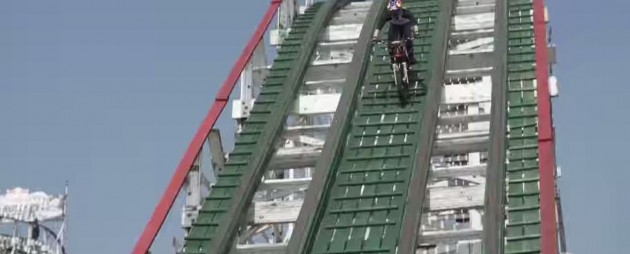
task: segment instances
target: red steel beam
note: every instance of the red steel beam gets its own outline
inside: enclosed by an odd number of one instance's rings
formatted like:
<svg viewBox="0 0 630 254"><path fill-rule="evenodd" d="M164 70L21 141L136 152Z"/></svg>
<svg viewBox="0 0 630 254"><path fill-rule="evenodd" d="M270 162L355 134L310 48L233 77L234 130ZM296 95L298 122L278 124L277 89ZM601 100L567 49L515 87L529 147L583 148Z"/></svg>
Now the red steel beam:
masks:
<svg viewBox="0 0 630 254"><path fill-rule="evenodd" d="M552 121L551 96L549 90L549 72L547 46L547 26L545 20L545 7L544 0L533 0L534 31L536 54L537 99L538 101L538 129L540 185L541 235L542 233L541 246L542 254L558 254L557 222L556 213L556 165L555 148Z"/></svg>
<svg viewBox="0 0 630 254"><path fill-rule="evenodd" d="M245 48L238 60L233 67L228 77L222 86L209 112L203 121L176 170L168 186L133 250L133 254L146 254L149 250L155 238L159 232L183 185L187 175L201 149L203 144L228 102L230 96L243 70L251 58L255 50L273 19L282 0L272 0L263 18Z"/></svg>

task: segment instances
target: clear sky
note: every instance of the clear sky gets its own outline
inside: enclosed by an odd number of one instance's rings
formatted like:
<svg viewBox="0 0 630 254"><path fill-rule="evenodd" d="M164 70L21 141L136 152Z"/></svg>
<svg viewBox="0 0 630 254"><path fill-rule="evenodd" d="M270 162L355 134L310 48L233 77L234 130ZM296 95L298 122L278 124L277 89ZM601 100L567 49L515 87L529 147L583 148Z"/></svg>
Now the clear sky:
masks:
<svg viewBox="0 0 630 254"><path fill-rule="evenodd" d="M228 9L216 0L164 1L89 1L68 0L64 1L0 1L0 190L17 186L61 193L65 181L70 180L70 202L69 252L98 254L129 253L220 86L253 31L269 1L231 0L238 9ZM558 46L559 64L556 68L560 83L560 97L555 100L554 109L558 140L558 157L562 170L561 186L570 248L573 253L625 253L626 230L630 227L630 201L625 186L630 173L625 167L630 132L626 129L630 122L626 108L630 85L625 83L630 58L627 1L611 0L597 2L582 0L565 1L551 0L549 4L554 40ZM170 238L163 236L157 243L154 253L171 253ZM180 233L175 216L165 233ZM177 207L172 211L177 217L181 208ZM226 120L221 127L233 127Z"/></svg>

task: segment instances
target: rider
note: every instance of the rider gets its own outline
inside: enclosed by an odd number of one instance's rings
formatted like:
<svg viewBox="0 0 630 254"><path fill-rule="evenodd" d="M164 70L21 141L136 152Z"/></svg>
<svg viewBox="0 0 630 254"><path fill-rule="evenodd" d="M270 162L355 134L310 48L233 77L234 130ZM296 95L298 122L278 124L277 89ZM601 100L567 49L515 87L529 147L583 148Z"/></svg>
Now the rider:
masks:
<svg viewBox="0 0 630 254"><path fill-rule="evenodd" d="M388 15L384 16L377 25L379 28L383 26L385 22L390 21L390 27L388 33L388 41L391 42L397 39L397 35L403 35L405 40L405 44L409 57L409 64L412 65L417 62L413 53L413 43L412 24L416 35L418 31L417 21L412 12L404 8L403 5L402 0L388 0L389 2L387 7L389 11ZM379 32L377 28L374 34L374 39L377 39ZM391 57L393 52L390 48L389 52Z"/></svg>

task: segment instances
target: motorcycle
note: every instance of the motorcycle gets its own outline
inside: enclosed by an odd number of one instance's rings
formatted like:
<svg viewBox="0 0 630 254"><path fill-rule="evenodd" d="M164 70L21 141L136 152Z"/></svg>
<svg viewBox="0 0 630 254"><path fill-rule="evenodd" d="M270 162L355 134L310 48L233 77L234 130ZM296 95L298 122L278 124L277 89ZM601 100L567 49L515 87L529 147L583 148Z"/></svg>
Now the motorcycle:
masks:
<svg viewBox="0 0 630 254"><path fill-rule="evenodd" d="M408 52L405 46L405 40L399 38L399 39L393 41L388 43L386 40L374 39L373 42L379 44L387 44L390 49L391 54L390 58L391 60L392 70L394 74L394 82L400 97L405 99L409 93L410 86L409 75L410 66L409 61L409 57Z"/></svg>

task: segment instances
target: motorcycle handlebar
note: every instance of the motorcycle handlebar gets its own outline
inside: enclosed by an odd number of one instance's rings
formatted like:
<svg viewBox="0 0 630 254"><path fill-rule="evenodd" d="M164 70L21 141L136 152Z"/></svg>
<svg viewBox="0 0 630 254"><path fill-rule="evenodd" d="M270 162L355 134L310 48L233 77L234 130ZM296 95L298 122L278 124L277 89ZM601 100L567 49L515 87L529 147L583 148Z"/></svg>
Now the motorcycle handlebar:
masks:
<svg viewBox="0 0 630 254"><path fill-rule="evenodd" d="M383 44L389 43L389 41L388 40L378 39L372 39L373 44L374 43ZM420 36L419 35L415 35L412 37L407 39L413 39L420 38ZM398 39L397 41L399 41Z"/></svg>

